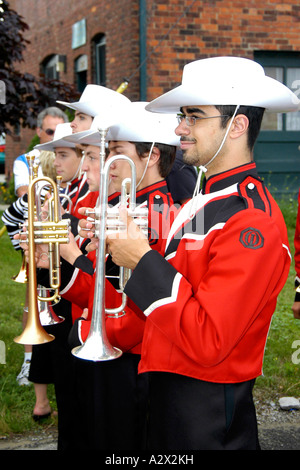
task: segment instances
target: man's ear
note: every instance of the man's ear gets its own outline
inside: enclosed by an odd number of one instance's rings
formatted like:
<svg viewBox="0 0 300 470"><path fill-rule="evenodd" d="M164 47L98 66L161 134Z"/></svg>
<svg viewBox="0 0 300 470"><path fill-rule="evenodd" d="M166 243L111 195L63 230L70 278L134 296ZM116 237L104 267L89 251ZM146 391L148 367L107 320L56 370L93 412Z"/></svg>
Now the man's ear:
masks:
<svg viewBox="0 0 300 470"><path fill-rule="evenodd" d="M231 138L237 138L246 133L248 129L249 125L249 121L246 115L242 114L238 114L235 118L233 122L231 127L230 134Z"/></svg>
<svg viewBox="0 0 300 470"><path fill-rule="evenodd" d="M158 161L160 157L160 151L158 147L154 146L152 150L151 155L150 157L148 166L152 166L155 165Z"/></svg>

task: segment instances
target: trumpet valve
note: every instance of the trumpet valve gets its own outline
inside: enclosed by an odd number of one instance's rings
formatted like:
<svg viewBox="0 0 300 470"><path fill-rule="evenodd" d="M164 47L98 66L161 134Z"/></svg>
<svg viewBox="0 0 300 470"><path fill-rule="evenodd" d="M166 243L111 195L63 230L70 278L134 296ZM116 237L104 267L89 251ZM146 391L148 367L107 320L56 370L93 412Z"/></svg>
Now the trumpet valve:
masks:
<svg viewBox="0 0 300 470"><path fill-rule="evenodd" d="M126 226L126 222L122 221L119 215L119 211L117 207L112 207L107 210L106 231L107 235L108 234L120 233L125 232ZM128 215L132 218L134 222L146 237L148 234L148 211L147 207L136 207L128 210Z"/></svg>
<svg viewBox="0 0 300 470"><path fill-rule="evenodd" d="M89 216L92 215L95 217L97 210L97 208L93 208L95 209L86 209L85 214L89 220Z"/></svg>

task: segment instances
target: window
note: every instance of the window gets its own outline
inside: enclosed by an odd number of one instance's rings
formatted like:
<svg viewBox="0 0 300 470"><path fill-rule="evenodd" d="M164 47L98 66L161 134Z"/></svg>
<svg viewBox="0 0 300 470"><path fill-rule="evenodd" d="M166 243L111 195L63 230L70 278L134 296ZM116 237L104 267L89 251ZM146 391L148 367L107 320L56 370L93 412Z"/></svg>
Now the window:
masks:
<svg viewBox="0 0 300 470"><path fill-rule="evenodd" d="M94 54L94 75L95 75L94 79L95 83L102 86L106 86L106 40L105 35L101 34L96 36L93 42Z"/></svg>
<svg viewBox="0 0 300 470"><path fill-rule="evenodd" d="M261 64L264 68L266 75L279 81L284 84L294 92L298 97L300 89L300 54L297 52L265 51L267 52L256 52L254 56L255 60ZM300 112L294 112L285 114L265 113L261 129L269 131L300 131Z"/></svg>
<svg viewBox="0 0 300 470"><path fill-rule="evenodd" d="M86 19L84 18L77 22L72 25L72 49L75 49L82 46L87 43L86 42Z"/></svg>
<svg viewBox="0 0 300 470"><path fill-rule="evenodd" d="M254 148L254 159L256 162L259 174L265 181L274 196L279 198L289 196L296 197L298 193L300 184L300 166L299 153L300 131L300 112L278 113L265 113L261 130ZM283 83L289 88L299 97L300 87L300 52L286 51L259 51L254 53L254 59L263 66L266 74L267 75Z"/></svg>
<svg viewBox="0 0 300 470"><path fill-rule="evenodd" d="M87 77L88 63L88 59L87 55L80 55L75 61L75 73L77 89L80 93L82 93L87 84Z"/></svg>
<svg viewBox="0 0 300 470"><path fill-rule="evenodd" d="M52 55L44 60L41 65L41 71L45 78L50 79L55 79L59 80L59 73L57 65L57 55Z"/></svg>

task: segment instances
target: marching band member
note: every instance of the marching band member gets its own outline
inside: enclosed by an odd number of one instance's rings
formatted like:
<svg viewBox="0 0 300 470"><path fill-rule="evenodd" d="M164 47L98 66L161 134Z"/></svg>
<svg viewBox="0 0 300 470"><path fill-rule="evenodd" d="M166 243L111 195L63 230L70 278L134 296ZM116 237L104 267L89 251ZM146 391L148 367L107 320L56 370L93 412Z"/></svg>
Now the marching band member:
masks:
<svg viewBox="0 0 300 470"><path fill-rule="evenodd" d="M133 303L129 302L125 309L125 315L119 318L106 318L107 335L112 345L121 349L124 353L118 360L95 363L76 359L77 396L81 399L77 409L82 411L82 422L86 432L79 444L86 449L141 449L143 445L143 434L145 422L145 409L147 394L147 380L137 377L137 368L139 360L144 327L145 323L142 315ZM117 124L110 127L107 138L109 150L108 159L113 156L123 154L131 158L136 165L137 177L136 202L137 206L146 202L149 210L148 222L149 232L149 242L154 249L162 252L172 213L173 202L168 190L165 179L173 164L178 140L174 132L175 116L155 116L145 111L145 103L132 103ZM95 276L77 269L77 276L72 276L69 285L61 291L64 298L78 299L82 307L89 306L87 319L80 318L75 322L71 339L73 347L85 341L90 328L94 297ZM85 148L85 168L90 188L96 189L99 185L100 174L99 169L99 133L95 133L81 140L87 144ZM116 285L110 276L118 276L118 271L108 255L106 262L106 308L113 308L119 305L121 296ZM110 177L116 192L109 198L109 206L115 205L119 199L122 180L131 174L128 162L117 161L111 165ZM76 254L67 255L69 246L64 246L60 254L71 262L76 258ZM91 260L95 260L95 251L88 254Z"/></svg>
<svg viewBox="0 0 300 470"><path fill-rule="evenodd" d="M164 256L152 249L144 236L107 237L108 248L114 263L134 270L125 287L125 292L144 313L146 323L144 333L139 373L149 377L149 408L147 436L147 448L153 450L254 450L259 448L255 408L252 393L255 380L262 372L264 350L271 319L276 306L276 300L287 278L291 260L285 223L279 208L257 173L253 157L253 148L264 112L278 112L297 111L300 101L286 86L266 76L262 67L251 60L232 57L219 57L194 61L184 67L181 85L152 101L145 109L156 113L177 112L179 123L175 133L180 137L185 162L200 166L199 178L193 198L179 212L170 230ZM203 172L205 176L201 192L200 183Z"/></svg>

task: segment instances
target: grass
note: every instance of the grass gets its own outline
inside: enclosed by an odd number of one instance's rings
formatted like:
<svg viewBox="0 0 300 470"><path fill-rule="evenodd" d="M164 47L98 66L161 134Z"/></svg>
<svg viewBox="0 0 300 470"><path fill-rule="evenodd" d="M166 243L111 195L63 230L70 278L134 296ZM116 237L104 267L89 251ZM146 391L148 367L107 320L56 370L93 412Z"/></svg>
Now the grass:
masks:
<svg viewBox="0 0 300 470"><path fill-rule="evenodd" d="M277 307L273 317L266 346L264 360L263 375L257 379L256 383L255 392L260 395L266 396L274 399L280 396L300 396L300 378L299 374L300 366L299 355L296 354L300 347L300 342L296 349L294 342L300 341L300 320L294 319L291 309L294 298L294 279L295 275L294 262L292 261L288 279L278 298ZM297 201L286 199L279 202L288 229L288 233L292 258L294 255L294 244L293 240L295 231L295 225L297 214Z"/></svg>
<svg viewBox="0 0 300 470"><path fill-rule="evenodd" d="M272 395L273 398L286 395L300 397L300 380L299 373L300 365L292 358L296 351L293 346L294 342L300 340L300 321L294 319L291 309L294 297L294 268L293 263L290 272L289 277L284 287L279 296L277 306L272 322L266 346L263 371L263 375L257 379L256 386L256 390L265 395ZM290 240L292 243L292 231L290 231Z"/></svg>
<svg viewBox="0 0 300 470"><path fill-rule="evenodd" d="M11 280L12 276L18 273L21 265L21 253L14 250L6 231L0 239L0 257L1 261L0 276L0 336L1 346L5 345L5 353L0 354L0 435L6 435L10 433L19 433L39 427L39 425L33 421L31 416L35 402L35 397L33 385L27 386L19 386L16 380L17 375L20 371L24 355L24 346L14 342L13 339L22 332L22 319L25 296L25 285L17 283ZM53 385L50 385L48 394L52 407L56 407ZM0 227L4 227L2 221Z"/></svg>
<svg viewBox="0 0 300 470"><path fill-rule="evenodd" d="M21 433L38 428L41 425L34 422L31 417L35 399L33 386L26 386L20 387L15 380L22 366L24 349L22 345L16 344L13 340L22 330L22 317L25 295L25 285L12 282L11 277L19 271L21 264L21 254L14 250L6 232L0 239L0 254L1 258L0 281L0 338L6 346L5 357L5 364L0 363L0 436L12 433ZM300 397L300 385L299 364L292 360L294 341L300 340L300 322L293 318L291 308L294 297L294 264L292 263L288 280L280 294L267 341L264 364L264 375L258 378L255 387L255 392L260 398L274 400L280 396L286 395ZM293 243L297 206L295 201L286 200L279 202L287 224L292 255L294 250ZM50 385L49 396L52 407L56 407L54 391ZM4 225L0 221L0 228ZM298 347L300 351L300 342Z"/></svg>

